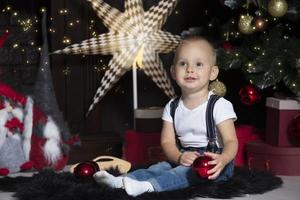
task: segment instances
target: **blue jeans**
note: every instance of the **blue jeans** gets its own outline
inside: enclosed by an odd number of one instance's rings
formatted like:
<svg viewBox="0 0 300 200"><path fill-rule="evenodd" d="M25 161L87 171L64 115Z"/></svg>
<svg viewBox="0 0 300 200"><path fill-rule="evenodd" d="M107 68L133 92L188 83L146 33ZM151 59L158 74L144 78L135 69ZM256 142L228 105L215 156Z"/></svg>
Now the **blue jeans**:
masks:
<svg viewBox="0 0 300 200"><path fill-rule="evenodd" d="M163 191L167 191L185 188L194 185L201 182L200 178L197 175L194 170L190 167L179 165L175 165L165 161L152 165L146 169L139 169L129 173L125 175L136 180L143 181L147 181L151 183L155 191L159 192ZM234 165L232 160L231 162L227 164L219 176L214 181L225 181L229 179L233 175Z"/></svg>

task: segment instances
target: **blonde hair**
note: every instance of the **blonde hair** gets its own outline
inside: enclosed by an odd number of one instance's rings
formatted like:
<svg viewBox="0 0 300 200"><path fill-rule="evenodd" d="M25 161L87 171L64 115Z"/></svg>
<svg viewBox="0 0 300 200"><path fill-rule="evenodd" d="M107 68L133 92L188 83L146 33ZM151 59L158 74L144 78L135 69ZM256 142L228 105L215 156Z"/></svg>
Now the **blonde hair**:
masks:
<svg viewBox="0 0 300 200"><path fill-rule="evenodd" d="M206 38L198 35L190 35L192 36L188 36L182 39L179 44L174 55L173 64L177 61L178 53L182 45L187 42L202 41L206 42L209 46L211 50L212 56L212 64L215 65L216 65L217 60L217 56L216 49L215 49L213 44Z"/></svg>

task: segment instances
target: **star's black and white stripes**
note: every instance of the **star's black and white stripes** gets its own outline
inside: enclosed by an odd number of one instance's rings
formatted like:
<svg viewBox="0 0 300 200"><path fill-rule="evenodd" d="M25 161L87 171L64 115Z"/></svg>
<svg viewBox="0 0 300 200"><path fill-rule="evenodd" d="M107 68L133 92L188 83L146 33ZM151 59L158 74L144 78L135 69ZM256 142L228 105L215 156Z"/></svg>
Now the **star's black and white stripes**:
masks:
<svg viewBox="0 0 300 200"><path fill-rule="evenodd" d="M175 96L175 93L168 76L159 57L159 53L168 53L174 50L178 45L180 40L180 36L176 35L160 30L167 19L177 4L177 0L161 0L158 4L151 7L148 11L144 11L142 0L125 0L125 11L121 12L117 9L110 6L102 0L88 0L100 19L102 19L104 25L109 29L108 33L101 34L96 37L82 41L81 43L73 44L52 53L79 54L101 54L105 55L112 54L113 56L108 65L108 69L102 78L100 85L95 94L87 114L91 111L94 107L121 77L127 71L132 69L135 59L140 52L144 54L141 68L156 84L160 88L164 91L167 96L171 98Z"/></svg>

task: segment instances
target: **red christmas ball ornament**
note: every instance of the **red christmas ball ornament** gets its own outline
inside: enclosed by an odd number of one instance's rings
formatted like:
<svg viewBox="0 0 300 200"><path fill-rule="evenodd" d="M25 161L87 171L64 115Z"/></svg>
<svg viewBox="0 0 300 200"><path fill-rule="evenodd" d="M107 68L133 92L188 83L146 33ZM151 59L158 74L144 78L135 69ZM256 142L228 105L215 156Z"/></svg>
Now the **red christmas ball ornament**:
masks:
<svg viewBox="0 0 300 200"><path fill-rule="evenodd" d="M9 174L9 170L6 168L0 168L0 176L7 176Z"/></svg>
<svg viewBox="0 0 300 200"><path fill-rule="evenodd" d="M233 46L230 42L226 41L221 44L221 48L222 48L227 52L232 53L234 51L234 47Z"/></svg>
<svg viewBox="0 0 300 200"><path fill-rule="evenodd" d="M249 106L254 104L258 102L261 98L261 95L257 88L253 85L248 85L240 89L239 94L240 99L242 103Z"/></svg>
<svg viewBox="0 0 300 200"><path fill-rule="evenodd" d="M74 175L78 177L89 177L93 176L93 174L100 170L99 167L96 162L92 161L86 161L84 162L83 162L77 165L74 169Z"/></svg>
<svg viewBox="0 0 300 200"><path fill-rule="evenodd" d="M0 47L1 49L4 45L7 39L10 34L10 33L7 29L0 37Z"/></svg>
<svg viewBox="0 0 300 200"><path fill-rule="evenodd" d="M196 172L198 176L204 178L208 178L209 174L208 175L208 171L214 167L216 165L211 165L207 163L212 160L209 156L200 156L196 159L195 160L192 165L192 169Z"/></svg>
<svg viewBox="0 0 300 200"><path fill-rule="evenodd" d="M296 146L300 146L300 114L298 115L289 123L287 132L288 136L289 140L290 138L291 143L295 145Z"/></svg>

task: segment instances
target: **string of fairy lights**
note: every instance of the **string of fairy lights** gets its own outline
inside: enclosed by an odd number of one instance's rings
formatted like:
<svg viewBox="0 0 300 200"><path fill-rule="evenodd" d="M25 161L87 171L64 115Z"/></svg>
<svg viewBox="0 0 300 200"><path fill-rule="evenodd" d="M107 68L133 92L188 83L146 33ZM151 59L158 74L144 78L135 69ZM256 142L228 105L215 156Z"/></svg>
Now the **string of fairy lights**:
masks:
<svg viewBox="0 0 300 200"><path fill-rule="evenodd" d="M36 16L32 15L26 16L20 11L16 10L10 5L4 5L1 11L2 15L7 15L12 18L12 20L16 22L18 27L25 33L33 33L31 32L39 33L40 19ZM26 51L22 46L30 46L37 52L41 52L41 46L37 42L33 40L27 41L29 43L22 43L16 40L10 45L14 49L18 49L22 52ZM103 74L107 70L107 66L101 58L99 61L98 59L98 64L93 67L94 71L98 74ZM95 20L90 18L88 29L92 37L98 35L95 25ZM66 22L67 28L75 30L81 23L80 18L75 20ZM72 43L72 38L66 35L62 37L61 42L64 47ZM57 11L60 16L65 17L70 13L68 9L64 8ZM62 69L62 73L67 76L71 74L71 67L67 66ZM54 27L48 27L48 33L54 35L57 33ZM44 7L41 7L39 10L40 13L46 12L48 10ZM53 22L50 24L55 24L54 18L50 16L49 21ZM5 30L5 32L12 32L8 26ZM27 59L25 64L30 64L33 62ZM82 57L86 57L83 54ZM59 20L61 19L56 19Z"/></svg>
<svg viewBox="0 0 300 200"><path fill-rule="evenodd" d="M37 28L37 24L39 23L39 19L35 16L31 16L27 17L22 14L21 15L19 11L13 9L13 7L9 5L7 5L3 7L1 11L2 15L8 15L11 17L11 21L17 22L16 23L16 25L21 28L21 30L25 33L33 32L38 33L39 31ZM25 45L23 41L14 40L12 44L10 44L12 49L17 50L18 50L23 53L25 52L25 46L23 45L30 46L37 52L41 52L41 47L37 46L37 42L33 39L29 39ZM5 32L7 33L11 33L12 31L10 27L5 27ZM34 61L26 59L25 64L31 65ZM16 73L16 70L12 71Z"/></svg>

